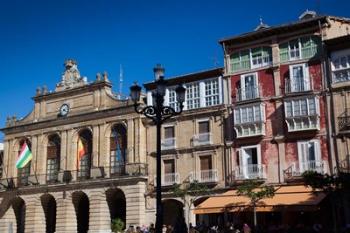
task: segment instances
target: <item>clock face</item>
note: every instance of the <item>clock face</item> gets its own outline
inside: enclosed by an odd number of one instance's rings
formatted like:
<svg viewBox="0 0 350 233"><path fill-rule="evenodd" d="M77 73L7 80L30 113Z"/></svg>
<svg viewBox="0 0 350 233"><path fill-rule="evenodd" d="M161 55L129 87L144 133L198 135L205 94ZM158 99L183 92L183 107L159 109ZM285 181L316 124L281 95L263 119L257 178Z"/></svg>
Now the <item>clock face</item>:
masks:
<svg viewBox="0 0 350 233"><path fill-rule="evenodd" d="M69 105L67 104L63 104L60 108L60 110L59 111L61 116L66 116L68 114L69 110Z"/></svg>

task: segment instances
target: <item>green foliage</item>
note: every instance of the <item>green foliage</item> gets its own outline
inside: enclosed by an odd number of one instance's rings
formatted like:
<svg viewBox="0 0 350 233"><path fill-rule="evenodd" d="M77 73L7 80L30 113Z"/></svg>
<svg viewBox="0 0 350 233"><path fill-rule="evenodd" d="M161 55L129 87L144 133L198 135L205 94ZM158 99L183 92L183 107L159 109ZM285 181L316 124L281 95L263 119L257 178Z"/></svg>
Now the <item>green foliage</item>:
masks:
<svg viewBox="0 0 350 233"><path fill-rule="evenodd" d="M341 190L345 190L349 191L350 189L350 179L349 175L343 174L342 174L338 176L326 174L321 174L315 171L305 171L302 175L305 184L311 186L314 191L316 190L320 190L326 193L329 193Z"/></svg>
<svg viewBox="0 0 350 233"><path fill-rule="evenodd" d="M276 191L274 187L269 185L261 185L261 183L254 180L247 180L249 181L245 181L242 185L238 186L237 190L237 194L240 195L248 197L253 205L254 205L260 200L264 198L268 198L273 197Z"/></svg>
<svg viewBox="0 0 350 233"><path fill-rule="evenodd" d="M125 223L119 218L115 218L117 219L113 219L111 225L112 231L116 233L117 232L122 232L125 226Z"/></svg>

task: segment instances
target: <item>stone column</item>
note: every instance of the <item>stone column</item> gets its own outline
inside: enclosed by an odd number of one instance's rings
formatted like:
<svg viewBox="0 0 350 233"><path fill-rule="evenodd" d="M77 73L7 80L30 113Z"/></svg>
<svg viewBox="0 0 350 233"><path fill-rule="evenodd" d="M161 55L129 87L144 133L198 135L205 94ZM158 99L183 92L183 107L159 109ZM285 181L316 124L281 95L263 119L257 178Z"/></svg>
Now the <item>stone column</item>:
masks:
<svg viewBox="0 0 350 233"><path fill-rule="evenodd" d="M43 209L40 200L40 196L36 195L32 195L30 196L26 196L24 197L26 209L25 222L25 232L28 233L45 233L46 231L46 226L44 210Z"/></svg>
<svg viewBox="0 0 350 233"><path fill-rule="evenodd" d="M99 134L99 162L100 166L110 166L109 163L109 148L106 147L106 140L109 140L109 137L106 137L105 132L106 128L106 124L105 124L98 126L100 127Z"/></svg>
<svg viewBox="0 0 350 233"><path fill-rule="evenodd" d="M136 118L135 120L134 118L134 145L133 143L134 149L134 161L132 162L136 162L136 163L140 161L140 129L140 118Z"/></svg>
<svg viewBox="0 0 350 233"><path fill-rule="evenodd" d="M77 231L77 220L71 194L67 192L66 194L63 194L63 197L57 198L56 201L57 205L56 220L56 233L76 233Z"/></svg>
<svg viewBox="0 0 350 233"><path fill-rule="evenodd" d="M11 147L10 149L10 144L9 140L5 140L4 142L4 146L3 163L3 167L2 176L5 177L10 177L8 176L9 171L10 159L10 153Z"/></svg>
<svg viewBox="0 0 350 233"><path fill-rule="evenodd" d="M35 164L36 173L38 176L39 183L43 184L46 182L47 164L47 140L45 140L46 135L40 134L42 135L38 135L37 140L38 144L37 149L37 153L36 157Z"/></svg>
<svg viewBox="0 0 350 233"><path fill-rule="evenodd" d="M128 151L128 155L127 162L130 163L134 162L134 124L133 119L129 119L127 122L127 139Z"/></svg>
<svg viewBox="0 0 350 233"><path fill-rule="evenodd" d="M125 187L121 187L125 194L126 200L126 227L130 226L131 225L137 226L141 226L146 223L146 218L145 220L146 212L145 203L145 199L144 195L146 190L146 184L143 182L139 182L138 184Z"/></svg>
<svg viewBox="0 0 350 233"><path fill-rule="evenodd" d="M93 167L98 167L99 165L99 159L100 155L99 146L99 134L100 128L99 130L99 125L95 125L93 126L92 139L92 162Z"/></svg>
<svg viewBox="0 0 350 233"><path fill-rule="evenodd" d="M10 207L5 214L0 220L0 232L13 232L13 233L17 232L17 224L15 215L14 211L12 207Z"/></svg>
<svg viewBox="0 0 350 233"><path fill-rule="evenodd" d="M90 192L89 199L90 203L89 224L89 233L111 233L111 225L109 208L106 200L106 196L104 190L94 190Z"/></svg>
<svg viewBox="0 0 350 233"><path fill-rule="evenodd" d="M31 148L33 157L32 159L31 166L30 174L38 173L37 170L37 164L38 160L37 162L38 154L38 137L37 135L33 135L31 139L31 144L32 144Z"/></svg>
<svg viewBox="0 0 350 233"><path fill-rule="evenodd" d="M280 61L279 50L279 44L275 41L277 40L273 40L272 43L272 51L273 65L274 67L273 71L274 81L275 92L275 96L279 96L281 95L280 90L281 83L280 82L280 72L279 65Z"/></svg>
<svg viewBox="0 0 350 233"><path fill-rule="evenodd" d="M68 144L67 137L67 131L65 130L61 132L61 151L60 149L61 156L60 167L62 170L66 170L67 166L67 149L68 147L67 142Z"/></svg>

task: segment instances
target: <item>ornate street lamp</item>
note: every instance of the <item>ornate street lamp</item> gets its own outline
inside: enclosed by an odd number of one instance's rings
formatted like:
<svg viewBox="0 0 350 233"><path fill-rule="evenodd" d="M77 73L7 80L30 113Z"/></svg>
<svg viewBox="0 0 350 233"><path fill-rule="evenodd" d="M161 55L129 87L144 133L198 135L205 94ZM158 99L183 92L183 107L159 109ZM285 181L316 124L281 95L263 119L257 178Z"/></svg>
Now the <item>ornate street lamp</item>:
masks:
<svg viewBox="0 0 350 233"><path fill-rule="evenodd" d="M156 88L152 93L153 101L153 105L145 106L139 103L141 91L141 87L135 83L135 84L130 87L131 95L130 93L131 98L134 103L135 111L140 114L142 114L153 121L157 128L157 138L156 173L156 207L157 205L156 214L156 233L162 233L163 217L161 185L161 126L163 122L172 117L178 115L182 112L184 106L183 104L185 100L185 93L186 89L182 85L178 85L175 90L178 104L178 109L175 109L169 106L164 106L164 98L166 91L166 87L167 83L164 79L164 69L159 63L154 69L155 82Z"/></svg>

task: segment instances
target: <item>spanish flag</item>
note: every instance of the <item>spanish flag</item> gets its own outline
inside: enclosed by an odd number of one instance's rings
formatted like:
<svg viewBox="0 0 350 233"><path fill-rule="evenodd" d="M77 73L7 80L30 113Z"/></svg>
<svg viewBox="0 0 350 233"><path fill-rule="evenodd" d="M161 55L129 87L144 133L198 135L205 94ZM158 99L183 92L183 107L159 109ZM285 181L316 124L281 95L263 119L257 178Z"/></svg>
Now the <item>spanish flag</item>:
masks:
<svg viewBox="0 0 350 233"><path fill-rule="evenodd" d="M80 166L80 162L82 158L85 154L84 144L83 143L80 137L78 140L77 160L77 167L79 170Z"/></svg>

